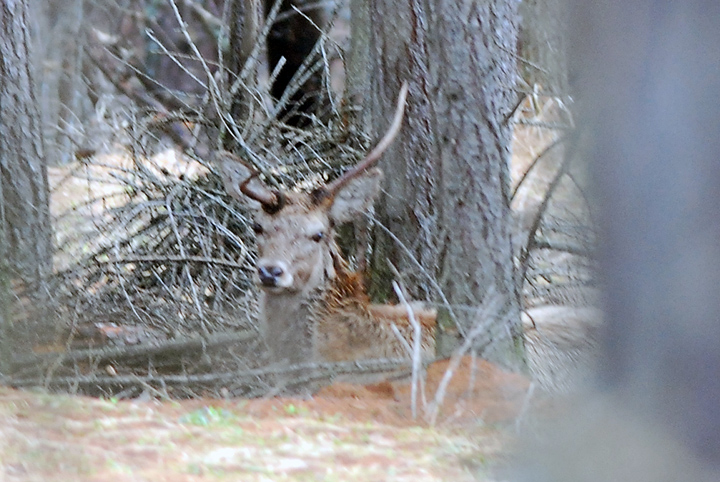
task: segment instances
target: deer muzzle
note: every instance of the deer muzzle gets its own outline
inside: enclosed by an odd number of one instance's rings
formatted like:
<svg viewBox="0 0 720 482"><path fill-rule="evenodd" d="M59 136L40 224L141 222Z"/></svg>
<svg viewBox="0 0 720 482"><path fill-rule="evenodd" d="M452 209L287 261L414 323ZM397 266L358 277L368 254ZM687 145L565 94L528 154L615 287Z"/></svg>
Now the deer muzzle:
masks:
<svg viewBox="0 0 720 482"><path fill-rule="evenodd" d="M266 264L258 264L258 275L261 286L268 288L281 287L288 288L292 283L292 275L290 275L286 267L283 266L282 263Z"/></svg>

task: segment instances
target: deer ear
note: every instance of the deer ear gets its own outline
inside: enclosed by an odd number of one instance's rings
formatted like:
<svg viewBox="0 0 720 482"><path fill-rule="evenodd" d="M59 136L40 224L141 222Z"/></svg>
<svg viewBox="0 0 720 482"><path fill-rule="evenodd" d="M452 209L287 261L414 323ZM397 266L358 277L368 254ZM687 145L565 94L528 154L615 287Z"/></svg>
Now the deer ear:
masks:
<svg viewBox="0 0 720 482"><path fill-rule="evenodd" d="M380 184L383 175L380 169L375 168L369 170L347 182L335 195L332 207L330 209L330 218L337 224L343 223L351 220L369 209L380 190Z"/></svg>
<svg viewBox="0 0 720 482"><path fill-rule="evenodd" d="M215 154L216 165L218 166L225 190L235 199L245 204L252 209L260 209L261 204L245 195L240 189L240 185L253 175L252 171L234 155L226 151L220 151ZM250 183L262 183L258 180L254 180Z"/></svg>

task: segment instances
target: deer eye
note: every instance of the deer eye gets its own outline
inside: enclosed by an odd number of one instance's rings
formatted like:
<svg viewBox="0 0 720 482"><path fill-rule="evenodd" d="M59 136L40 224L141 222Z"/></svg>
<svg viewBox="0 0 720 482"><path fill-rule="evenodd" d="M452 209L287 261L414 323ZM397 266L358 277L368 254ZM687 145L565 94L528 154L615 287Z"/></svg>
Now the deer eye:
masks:
<svg viewBox="0 0 720 482"><path fill-rule="evenodd" d="M319 242L323 239L324 239L325 234L322 232L317 232L310 236L310 239L315 242Z"/></svg>
<svg viewBox="0 0 720 482"><path fill-rule="evenodd" d="M263 233L264 231L264 229L262 225L256 222L254 222L251 224L251 228L256 235L259 235Z"/></svg>

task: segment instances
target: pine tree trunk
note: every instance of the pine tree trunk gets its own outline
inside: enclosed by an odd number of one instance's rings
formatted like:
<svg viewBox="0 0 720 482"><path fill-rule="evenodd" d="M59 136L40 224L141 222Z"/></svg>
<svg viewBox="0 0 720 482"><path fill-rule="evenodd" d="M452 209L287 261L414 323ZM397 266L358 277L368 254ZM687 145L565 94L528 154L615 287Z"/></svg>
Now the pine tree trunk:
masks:
<svg viewBox="0 0 720 482"><path fill-rule="evenodd" d="M42 285L52 268L52 232L50 223L46 167L43 155L42 135L34 89L29 49L28 4L23 0L5 0L0 6L0 261L0 329L2 357L7 359L11 349L21 349L10 335L10 322L7 316L10 284L11 280L24 282L27 295L36 298L30 305L42 311L46 294ZM38 317L44 330L26 323L21 327L35 334L47 333L51 318L45 314Z"/></svg>
<svg viewBox="0 0 720 482"><path fill-rule="evenodd" d="M47 173L43 152L42 134L34 91L32 71L30 63L27 3L21 0L6 0L0 8L0 112L2 121L0 125L0 167L3 210L4 214L3 225L8 251L8 260L14 275L34 284L38 283L50 272L52 249L48 197Z"/></svg>
<svg viewBox="0 0 720 482"><path fill-rule="evenodd" d="M370 16L369 52L371 84L365 104L370 107L374 137L379 137L390 118L400 84L406 79L411 87L406 122L398 140L384 157L386 196L378 205L378 219L397 239L380 232L374 252L372 286L376 293L391 276L382 267L387 257L407 277L404 281L414 296L440 299L437 284L448 303L441 312L441 323L456 318L461 334L468 335L479 322L487 325L473 345L485 356L505 359L519 339L519 310L509 230L508 182L509 147L512 133L507 121L516 97L513 90L516 74L515 53L518 19L516 2L504 0L469 1L368 0ZM503 355L491 355L497 347Z"/></svg>
<svg viewBox="0 0 720 482"><path fill-rule="evenodd" d="M242 72L257 40L259 19L259 5L257 0L230 0L225 4L228 27L228 46L222 57L223 66L228 74L225 80L226 91L232 96L230 100L230 113L237 126L241 128L247 123L252 122L253 112L252 96L248 90L255 88L256 78L256 69L252 69L248 72ZM223 148L234 152L237 148L235 140L229 133L224 133L223 138Z"/></svg>
<svg viewBox="0 0 720 482"><path fill-rule="evenodd" d="M296 74L303 71L303 64L309 59L316 61L320 59L319 54L313 52L316 44L321 37L322 29L326 28L326 17L325 6L314 0L281 0L280 10L268 34L267 43L267 50L270 72L275 71L282 58L284 63L271 87L271 93L275 99L281 99L285 95L290 94L289 101L277 116L289 125L300 127L305 127L311 124L309 116L316 115L323 117L327 114L323 112L327 102L322 85L323 78L322 71L312 72L304 82L294 85L297 81ZM264 0L266 18L275 6L276 0Z"/></svg>
<svg viewBox="0 0 720 482"><path fill-rule="evenodd" d="M65 164L73 160L75 149L85 144L82 135L90 115L89 103L84 101L88 94L83 81L82 66L83 62L84 26L86 22L84 4L84 0L55 0L51 2L34 2L29 5L31 17L38 32L35 42L34 57L31 61L34 65L43 65L43 77L38 79L37 99L43 107L40 113L43 126L47 129L45 150L49 165Z"/></svg>

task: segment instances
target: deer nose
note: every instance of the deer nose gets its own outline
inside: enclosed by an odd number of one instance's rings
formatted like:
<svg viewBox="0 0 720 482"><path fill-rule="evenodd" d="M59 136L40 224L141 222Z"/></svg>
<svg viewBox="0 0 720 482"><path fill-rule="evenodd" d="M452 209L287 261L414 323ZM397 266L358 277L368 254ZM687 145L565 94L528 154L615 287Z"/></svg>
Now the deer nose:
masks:
<svg viewBox="0 0 720 482"><path fill-rule="evenodd" d="M262 266L262 265L258 267L258 273L261 284L266 287L273 287L277 286L280 279L284 274L284 271L282 267L276 265L272 265Z"/></svg>

